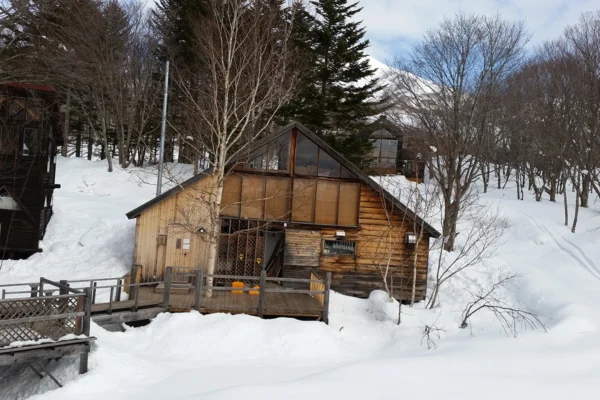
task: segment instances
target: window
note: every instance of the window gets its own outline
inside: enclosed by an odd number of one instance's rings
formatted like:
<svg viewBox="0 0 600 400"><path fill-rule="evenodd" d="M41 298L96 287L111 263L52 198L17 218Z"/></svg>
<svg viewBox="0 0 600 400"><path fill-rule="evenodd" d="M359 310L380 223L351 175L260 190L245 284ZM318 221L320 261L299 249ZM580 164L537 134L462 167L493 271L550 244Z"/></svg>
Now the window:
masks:
<svg viewBox="0 0 600 400"><path fill-rule="evenodd" d="M406 236L405 243L407 244L411 244L413 245L417 243L417 237L415 233L407 233Z"/></svg>
<svg viewBox="0 0 600 400"><path fill-rule="evenodd" d="M307 179L296 178L294 181L292 215L292 220L298 222L303 222L327 225L354 226L358 226L358 210L360 198L360 184L356 183L329 181L330 180Z"/></svg>
<svg viewBox="0 0 600 400"><path fill-rule="evenodd" d="M338 208L338 200L339 182L324 180L317 181L315 220L315 223L331 225L335 225L337 220Z"/></svg>
<svg viewBox="0 0 600 400"><path fill-rule="evenodd" d="M305 175L317 175L318 171L317 167L318 153L319 149L317 145L303 135L299 133L296 139L296 149L295 172L296 174Z"/></svg>
<svg viewBox="0 0 600 400"><path fill-rule="evenodd" d="M356 255L356 241L331 240L323 240L323 255Z"/></svg>
<svg viewBox="0 0 600 400"><path fill-rule="evenodd" d="M371 163L371 167L388 168L394 168L396 165L396 161L398 145L398 140L392 139L375 139L372 155L374 159Z"/></svg>
<svg viewBox="0 0 600 400"><path fill-rule="evenodd" d="M318 176L331 177L340 177L340 168L342 166L327 153L321 149L319 151Z"/></svg>
<svg viewBox="0 0 600 400"><path fill-rule="evenodd" d="M247 164L246 168L248 169L261 170L265 170L267 166L267 158L266 147L259 151L259 154L250 160Z"/></svg>
<svg viewBox="0 0 600 400"><path fill-rule="evenodd" d="M283 135L269 143L268 144L268 171L289 171L289 157L290 137L290 133Z"/></svg>
<svg viewBox="0 0 600 400"><path fill-rule="evenodd" d="M299 222L314 222L314 207L315 203L316 181L307 179L295 179L293 189L292 216L292 220Z"/></svg>
<svg viewBox="0 0 600 400"><path fill-rule="evenodd" d="M221 215L227 216L238 217L240 214L240 210L242 177L238 175L232 174L225 178L221 203L221 209L222 207Z"/></svg>
<svg viewBox="0 0 600 400"><path fill-rule="evenodd" d="M0 190L0 210L10 210L17 211L21 209L16 201L8 191L5 187L1 187Z"/></svg>
<svg viewBox="0 0 600 400"><path fill-rule="evenodd" d="M289 195L289 181L287 178L269 177L266 184L266 220L288 220Z"/></svg>
<svg viewBox="0 0 600 400"><path fill-rule="evenodd" d="M22 154L28 156L32 156L36 154L38 150L39 140L39 133L38 129L24 129L23 138L22 150Z"/></svg>
<svg viewBox="0 0 600 400"><path fill-rule="evenodd" d="M253 219L262 219L263 217L264 202L265 196L265 181L264 177L252 176L244 176L242 182L241 217Z"/></svg>
<svg viewBox="0 0 600 400"><path fill-rule="evenodd" d="M338 225L347 226L358 226L358 217L360 197L360 184L342 182L340 185L339 199L340 204L338 212Z"/></svg>
<svg viewBox="0 0 600 400"><path fill-rule="evenodd" d="M246 164L245 169L258 170L266 170L274 172L279 171L289 171L289 157L290 137L289 133L280 136L258 150Z"/></svg>

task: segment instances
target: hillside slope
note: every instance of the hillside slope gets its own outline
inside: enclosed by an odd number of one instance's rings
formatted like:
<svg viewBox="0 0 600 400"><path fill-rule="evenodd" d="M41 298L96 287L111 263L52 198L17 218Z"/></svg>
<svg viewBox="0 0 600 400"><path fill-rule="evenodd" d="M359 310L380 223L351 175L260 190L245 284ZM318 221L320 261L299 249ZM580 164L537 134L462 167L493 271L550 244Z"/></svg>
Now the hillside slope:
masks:
<svg viewBox="0 0 600 400"><path fill-rule="evenodd" d="M562 203L536 203L530 195L523 202L515 199L514 190L492 190L479 201L490 208L498 205L508 221L508 228L494 257L485 265L479 265L447 284L441 295L442 307L426 311L423 304L403 308L402 325L395 325L397 304L357 299L333 294L330 325L286 319L263 320L241 315L162 314L148 326L115 333L94 326L92 334L99 337L90 358L90 373L78 377L77 366L64 359L48 366L66 386L60 390L48 379L39 380L28 368L0 369L0 399L81 399L220 399L331 398L362 399L375 396L379 399L395 399L412 396L427 399L496 399L519 398L562 399L566 398L595 399L600 389L600 310L600 220L599 207L581 211L578 233L572 234L562 224ZM131 261L135 224L123 214L155 195L153 186L142 183L154 179L149 171L122 171L106 174L104 164L72 159L59 159L57 182L63 184L54 201L56 214L43 244L44 252L22 261L5 261L0 272L0 283L37 280L40 275L55 279L113 276L125 273ZM485 285L494 270L501 268L523 276L502 296L541 315L549 330L523 331L516 339L506 336L490 313L476 315L467 330L458 329L462 308L469 298L464 289ZM442 328L436 349L428 350L421 340L425 324Z"/></svg>

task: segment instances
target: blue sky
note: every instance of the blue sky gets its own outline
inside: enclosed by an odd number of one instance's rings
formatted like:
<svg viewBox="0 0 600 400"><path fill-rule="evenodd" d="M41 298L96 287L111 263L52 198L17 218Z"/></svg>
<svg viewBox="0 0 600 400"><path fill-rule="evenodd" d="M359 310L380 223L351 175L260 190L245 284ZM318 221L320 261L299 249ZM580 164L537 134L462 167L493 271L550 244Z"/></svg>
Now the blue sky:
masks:
<svg viewBox="0 0 600 400"><path fill-rule="evenodd" d="M418 42L427 30L436 26L446 16L451 16L460 11L467 13L490 14L500 12L503 17L509 20L525 20L531 38L530 46L534 46L547 40L559 37L567 25L574 24L583 12L600 10L600 0L359 0L359 5L364 9L356 16L366 25L367 35L371 42L370 55L382 62L391 62L397 56L405 56L414 44ZM153 4L155 0L143 0L149 4Z"/></svg>
<svg viewBox="0 0 600 400"><path fill-rule="evenodd" d="M446 16L451 16L460 11L468 13L491 14L499 12L508 20L525 20L531 38L530 46L534 46L547 40L559 37L567 25L576 23L582 12L600 10L600 1L596 0L361 0L359 4L364 10L356 16L363 21L366 27L368 36L371 41L370 55L383 62L390 61L397 55L403 56L409 52L412 45L418 42L427 30L434 27Z"/></svg>

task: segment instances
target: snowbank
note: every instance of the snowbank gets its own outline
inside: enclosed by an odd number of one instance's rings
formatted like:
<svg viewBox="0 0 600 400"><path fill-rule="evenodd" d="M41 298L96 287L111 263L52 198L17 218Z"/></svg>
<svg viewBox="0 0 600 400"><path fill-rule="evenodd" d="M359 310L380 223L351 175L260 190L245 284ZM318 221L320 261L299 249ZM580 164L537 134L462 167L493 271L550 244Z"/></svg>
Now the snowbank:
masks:
<svg viewBox="0 0 600 400"><path fill-rule="evenodd" d="M397 325L398 302L389 302L384 292L374 292L369 299L356 299L332 293L330 325L282 318L269 321L242 315L161 314L148 326L110 333L94 325L91 333L98 337L90 357L90 373L78 377L76 365L65 359L47 366L66 386L58 390L50 380L40 380L26 367L0 370L0 399L81 399L206 399L337 398L356 399L376 396L379 400L413 396L428 399L492 399L523 398L563 399L568 397L595 399L600 388L600 310L600 218L596 209L581 209L579 230L575 235L562 225L562 203L536 202L531 194L523 202L515 199L513 187L481 195L481 205L500 208L509 224L497 253L484 265L479 265L447 283L440 295L441 306L429 311L421 304L402 307L402 325ZM54 216L43 244L44 252L22 261L5 261L0 272L0 283L35 280L41 275L54 279L114 276L127 272L131 261L135 224L123 214L154 196L155 187L144 182L153 180L152 170L105 172L105 163L71 159L59 159L57 182L63 185L56 193ZM507 337L489 312L475 315L466 330L458 328L463 307L470 297L465 290L487 286L496 270L505 270L522 275L518 282L501 293L504 298L542 315L550 331L525 331L516 339ZM434 351L421 343L424 325L442 328ZM391 182L414 185L400 177L390 177ZM438 250L433 251L431 257L433 263Z"/></svg>

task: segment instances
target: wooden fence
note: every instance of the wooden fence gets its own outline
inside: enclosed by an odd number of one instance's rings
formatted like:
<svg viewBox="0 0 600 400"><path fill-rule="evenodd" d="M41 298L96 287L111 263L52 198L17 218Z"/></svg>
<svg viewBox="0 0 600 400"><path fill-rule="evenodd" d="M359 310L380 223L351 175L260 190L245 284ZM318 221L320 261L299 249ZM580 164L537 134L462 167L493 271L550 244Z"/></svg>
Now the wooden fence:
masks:
<svg viewBox="0 0 600 400"><path fill-rule="evenodd" d="M82 335L89 336L90 328L91 302L91 292L87 289L83 291L70 288L62 284L47 280L42 278L42 285L52 286L60 293L56 295L45 295L42 288L37 292L30 292L34 295L28 298L0 299L0 348L15 342L38 342L42 340L55 341L70 334L78 336Z"/></svg>

